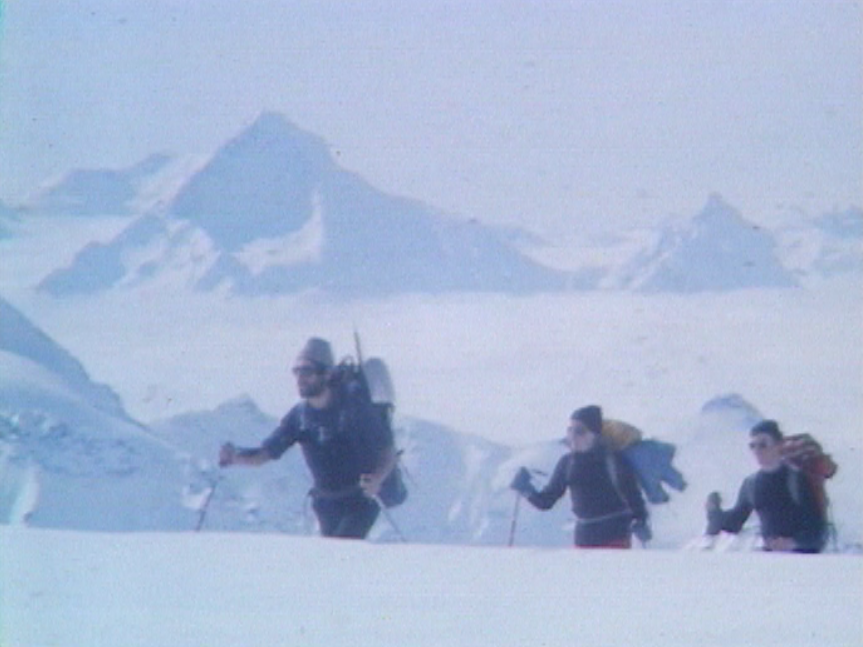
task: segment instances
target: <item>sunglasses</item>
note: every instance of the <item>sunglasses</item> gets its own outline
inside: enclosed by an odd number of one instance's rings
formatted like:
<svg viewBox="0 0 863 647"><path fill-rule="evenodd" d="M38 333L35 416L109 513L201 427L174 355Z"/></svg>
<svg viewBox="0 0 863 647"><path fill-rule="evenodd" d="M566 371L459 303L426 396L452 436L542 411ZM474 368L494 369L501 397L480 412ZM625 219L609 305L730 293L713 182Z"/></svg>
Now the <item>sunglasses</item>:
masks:
<svg viewBox="0 0 863 647"><path fill-rule="evenodd" d="M765 441L754 441L749 443L749 448L752 450L762 450L772 446L771 444Z"/></svg>
<svg viewBox="0 0 863 647"><path fill-rule="evenodd" d="M316 367L307 365L303 365L301 366L293 367L292 372L295 376L300 377L310 377L314 375L318 375L323 373L324 371Z"/></svg>

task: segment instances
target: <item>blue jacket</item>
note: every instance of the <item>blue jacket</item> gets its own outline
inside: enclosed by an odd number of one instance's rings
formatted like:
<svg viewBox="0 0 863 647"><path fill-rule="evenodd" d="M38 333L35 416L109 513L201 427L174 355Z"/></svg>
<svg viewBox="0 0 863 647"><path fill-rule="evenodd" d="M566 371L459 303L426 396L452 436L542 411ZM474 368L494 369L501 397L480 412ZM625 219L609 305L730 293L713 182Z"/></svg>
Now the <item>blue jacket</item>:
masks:
<svg viewBox="0 0 863 647"><path fill-rule="evenodd" d="M316 409L303 402L293 407L262 445L272 459L277 459L293 445L299 443L313 478L315 489L323 493L337 493L358 487L360 475L372 472L377 468L383 452L394 444L391 430L383 424L371 405L362 399L343 396L326 409Z"/></svg>

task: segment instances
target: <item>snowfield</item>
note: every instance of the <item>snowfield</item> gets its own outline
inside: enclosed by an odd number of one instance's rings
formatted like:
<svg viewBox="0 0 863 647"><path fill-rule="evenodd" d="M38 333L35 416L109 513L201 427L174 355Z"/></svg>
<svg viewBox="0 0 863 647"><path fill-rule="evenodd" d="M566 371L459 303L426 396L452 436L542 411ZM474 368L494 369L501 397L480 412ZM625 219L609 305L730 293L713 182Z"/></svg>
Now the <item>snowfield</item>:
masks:
<svg viewBox="0 0 863 647"><path fill-rule="evenodd" d="M0 562L0 642L4 647L183 646L233 647L237 645L369 646L406 645L414 647L587 645L609 647L672 647L749 645L785 647L847 647L861 644L862 558L830 555L806 557L758 553L720 553L482 548L380 544L282 536L205 533L103 534L1 527L0 554L16 556Z"/></svg>

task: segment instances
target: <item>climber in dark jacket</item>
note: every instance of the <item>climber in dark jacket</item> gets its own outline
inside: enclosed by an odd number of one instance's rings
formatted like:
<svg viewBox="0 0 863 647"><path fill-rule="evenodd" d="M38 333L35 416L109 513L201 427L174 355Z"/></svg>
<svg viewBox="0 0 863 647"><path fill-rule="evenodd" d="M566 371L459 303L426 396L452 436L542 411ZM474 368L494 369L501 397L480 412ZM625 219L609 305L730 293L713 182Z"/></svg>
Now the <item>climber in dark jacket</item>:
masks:
<svg viewBox="0 0 863 647"><path fill-rule="evenodd" d="M709 535L716 535L723 531L738 533L754 511L758 514L765 551L817 553L823 550L827 538L826 521L818 506L813 490L804 474L783 461L782 450L783 435L775 421L765 420L752 427L750 434L750 446L761 469L745 479L740 489L735 506L727 511L722 509L720 496L716 491L710 494L706 503Z"/></svg>
<svg viewBox="0 0 863 647"><path fill-rule="evenodd" d="M224 444L220 450L219 463L223 468L234 465L258 466L279 458L295 444L301 447L314 481L310 495L322 536L357 539L367 537L381 510L378 497L383 483L395 464L392 431L383 425L368 404L348 393L341 393L333 381L335 367L330 343L320 338L310 338L297 357L293 370L302 401L292 408L272 433L257 447L237 447L230 443Z"/></svg>
<svg viewBox="0 0 863 647"><path fill-rule="evenodd" d="M529 471L522 466L510 486L528 499L529 503L542 510L550 509L569 489L576 521L574 542L577 547L592 548L630 548L633 533L645 544L651 535L647 519L647 510L631 467L599 439L602 429L602 412L598 406L589 406L577 410L572 414L567 432L567 438L571 451L560 459L547 485L539 491L532 485Z"/></svg>

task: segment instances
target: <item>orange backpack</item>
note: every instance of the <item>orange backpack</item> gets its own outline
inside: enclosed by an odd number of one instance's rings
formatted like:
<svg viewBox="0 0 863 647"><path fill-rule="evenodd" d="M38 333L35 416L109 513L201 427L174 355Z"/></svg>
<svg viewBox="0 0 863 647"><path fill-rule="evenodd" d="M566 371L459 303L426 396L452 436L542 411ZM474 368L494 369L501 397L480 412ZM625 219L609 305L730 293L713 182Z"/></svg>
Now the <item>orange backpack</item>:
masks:
<svg viewBox="0 0 863 647"><path fill-rule="evenodd" d="M825 481L833 477L838 469L838 466L829 454L826 454L820 444L810 435L805 433L785 437L782 444L782 455L785 462L801 472L809 483L822 516L826 521L829 502L825 485ZM799 502L799 493L792 489L792 496Z"/></svg>

